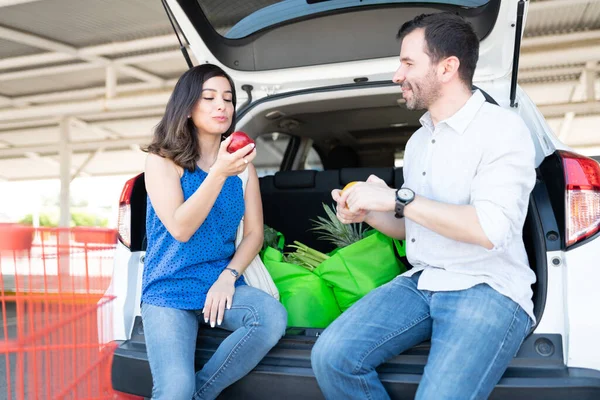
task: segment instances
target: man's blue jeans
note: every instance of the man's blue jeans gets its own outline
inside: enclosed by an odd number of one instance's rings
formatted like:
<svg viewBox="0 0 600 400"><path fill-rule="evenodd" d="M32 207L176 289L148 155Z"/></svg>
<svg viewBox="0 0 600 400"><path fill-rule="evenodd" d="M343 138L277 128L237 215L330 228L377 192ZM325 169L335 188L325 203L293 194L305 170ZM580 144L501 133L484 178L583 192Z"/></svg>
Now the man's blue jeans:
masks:
<svg viewBox="0 0 600 400"><path fill-rule="evenodd" d="M318 340L312 351L312 366L321 389L327 399L390 399L374 369L387 360L424 341L431 339L431 347L427 363L416 395L416 399L439 400L457 399L462 400L487 398L499 380L530 329L531 320L522 308L484 283L462 291L434 292L417 290L419 272L411 277L399 277L370 293L354 305L330 325Z"/></svg>
<svg viewBox="0 0 600 400"><path fill-rule="evenodd" d="M220 327L233 332L221 344L211 358L197 374L194 370L194 361L199 322L204 324L203 315L200 311L182 310L145 304L141 306L147 352L153 379L153 390L152 399L186 400L193 399L214 399L224 389L250 372L285 333L287 318L286 310L277 300L258 289L244 285L236 288L231 309L225 311L224 318Z"/></svg>

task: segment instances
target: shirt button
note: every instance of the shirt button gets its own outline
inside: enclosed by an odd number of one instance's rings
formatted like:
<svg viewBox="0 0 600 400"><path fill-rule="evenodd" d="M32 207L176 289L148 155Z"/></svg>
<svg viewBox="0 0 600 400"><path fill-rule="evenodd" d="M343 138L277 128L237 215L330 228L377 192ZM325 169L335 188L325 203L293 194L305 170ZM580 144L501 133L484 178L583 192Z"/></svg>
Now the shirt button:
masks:
<svg viewBox="0 0 600 400"><path fill-rule="evenodd" d="M411 241L412 242L414 243L416 240L417 239L412 238Z"/></svg>
<svg viewBox="0 0 600 400"><path fill-rule="evenodd" d="M432 139L431 143L434 144L436 143L435 139Z"/></svg>
<svg viewBox="0 0 600 400"><path fill-rule="evenodd" d="M425 170L423 173L422 171L422 175L425 176L426 174Z"/></svg>

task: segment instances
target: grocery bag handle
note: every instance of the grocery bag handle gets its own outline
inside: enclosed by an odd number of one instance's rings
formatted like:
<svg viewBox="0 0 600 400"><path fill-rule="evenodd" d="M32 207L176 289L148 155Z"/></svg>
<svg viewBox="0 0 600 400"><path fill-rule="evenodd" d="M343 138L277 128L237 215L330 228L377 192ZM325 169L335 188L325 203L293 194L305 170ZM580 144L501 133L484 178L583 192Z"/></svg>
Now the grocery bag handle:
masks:
<svg viewBox="0 0 600 400"><path fill-rule="evenodd" d="M402 258L406 256L405 240L404 242L404 240L392 239L392 240L394 244L395 251L398 258Z"/></svg>

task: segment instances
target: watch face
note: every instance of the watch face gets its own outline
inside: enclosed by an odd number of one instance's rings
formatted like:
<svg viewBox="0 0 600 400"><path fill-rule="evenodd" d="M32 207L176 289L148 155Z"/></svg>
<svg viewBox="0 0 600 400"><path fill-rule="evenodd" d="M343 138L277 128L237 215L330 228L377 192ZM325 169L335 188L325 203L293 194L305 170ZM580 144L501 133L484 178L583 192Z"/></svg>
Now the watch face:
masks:
<svg viewBox="0 0 600 400"><path fill-rule="evenodd" d="M404 188L399 190L397 195L400 200L405 201L411 200L414 196L413 192L409 189Z"/></svg>

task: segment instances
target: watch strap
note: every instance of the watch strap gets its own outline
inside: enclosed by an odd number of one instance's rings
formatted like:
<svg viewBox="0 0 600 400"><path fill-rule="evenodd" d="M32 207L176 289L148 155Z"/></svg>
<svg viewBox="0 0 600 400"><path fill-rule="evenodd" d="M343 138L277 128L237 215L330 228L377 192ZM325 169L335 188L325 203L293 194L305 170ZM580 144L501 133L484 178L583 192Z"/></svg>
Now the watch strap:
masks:
<svg viewBox="0 0 600 400"><path fill-rule="evenodd" d="M399 190L396 190L395 213L395 217L399 219L404 217L404 210L406 206L407 205L411 203L414 199L414 191L407 189L409 190L413 193L413 197L409 200L407 201L403 201L399 198L398 193L401 189L397 189Z"/></svg>
<svg viewBox="0 0 600 400"><path fill-rule="evenodd" d="M395 217L399 219L404 217L404 209L406 205L398 199L396 197L395 210Z"/></svg>
<svg viewBox="0 0 600 400"><path fill-rule="evenodd" d="M224 269L230 271L233 276L237 279L238 279L239 275L240 275L238 271L232 268L228 267L227 267Z"/></svg>

